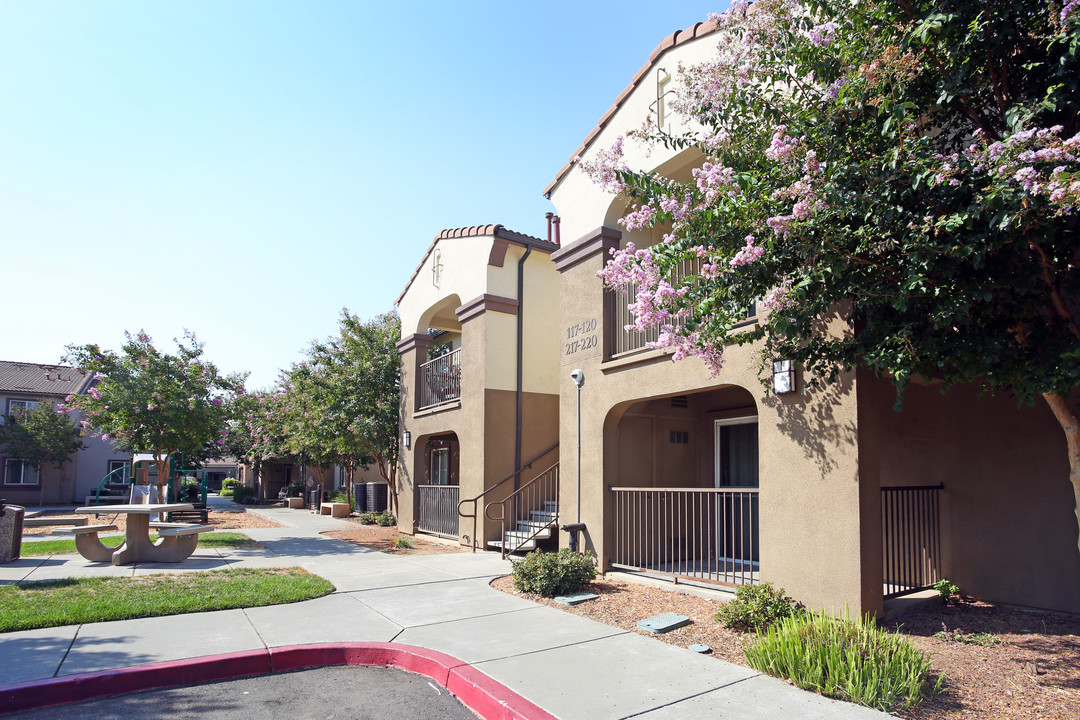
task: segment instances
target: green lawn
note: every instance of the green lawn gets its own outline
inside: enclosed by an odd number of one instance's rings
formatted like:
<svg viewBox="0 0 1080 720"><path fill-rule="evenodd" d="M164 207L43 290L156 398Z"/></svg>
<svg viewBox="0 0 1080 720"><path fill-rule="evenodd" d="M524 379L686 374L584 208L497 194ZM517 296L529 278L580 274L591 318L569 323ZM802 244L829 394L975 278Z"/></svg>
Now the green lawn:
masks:
<svg viewBox="0 0 1080 720"><path fill-rule="evenodd" d="M23 542L20 555L25 557L60 554L77 554L74 538L63 538L63 539ZM261 547L258 543L242 533L217 531L200 534L199 547L256 548ZM100 537L104 545L117 548L124 540L123 535L109 537ZM157 535L151 532L150 538L156 541Z"/></svg>
<svg viewBox="0 0 1080 720"><path fill-rule="evenodd" d="M25 583L0 587L0 633L64 625L290 603L320 597L334 591L331 582L300 568L273 569L236 569L178 574L161 574L130 578L84 578Z"/></svg>

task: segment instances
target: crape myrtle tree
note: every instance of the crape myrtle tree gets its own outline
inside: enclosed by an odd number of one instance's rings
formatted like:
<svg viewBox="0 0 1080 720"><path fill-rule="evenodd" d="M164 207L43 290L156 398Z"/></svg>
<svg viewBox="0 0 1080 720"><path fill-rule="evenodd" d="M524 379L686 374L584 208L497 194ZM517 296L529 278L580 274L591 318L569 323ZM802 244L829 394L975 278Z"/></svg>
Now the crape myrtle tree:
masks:
<svg viewBox="0 0 1080 720"><path fill-rule="evenodd" d="M60 470L73 454L85 448L82 438L81 424L72 420L65 409L58 409L48 402L43 402L30 409L19 408L3 418L0 428L0 449L8 456L21 459L40 473L48 462Z"/></svg>
<svg viewBox="0 0 1080 720"><path fill-rule="evenodd" d="M214 364L202 359L203 346L192 333L186 332L182 341L175 339L178 351L173 355L157 350L148 334L140 331L136 336L126 332L126 341L119 352L104 350L97 345L67 346L66 361L97 376L96 383L84 394L66 398L66 409L80 412L89 427L101 433L101 439L117 441L126 451L152 453L157 470L159 497L164 497L165 485L173 480L169 475L169 458L177 453L198 454L208 445L224 445L228 432L227 399L243 385L240 376L222 376Z"/></svg>
<svg viewBox="0 0 1080 720"><path fill-rule="evenodd" d="M230 400L229 431L225 439L224 452L250 465L253 473L252 483L261 483L262 468L266 463L294 460L286 448L282 423L283 415L279 409L283 395L277 390L267 392L239 392Z"/></svg>
<svg viewBox="0 0 1080 720"><path fill-rule="evenodd" d="M852 2L761 0L710 18L719 25L716 57L699 66L681 69L675 107L698 129L672 138L647 125L630 133L632 141L699 150L702 156L691 177L678 181L625 167L620 141L580 164L585 172L631 203L622 221L626 228L664 227L665 238L654 246L616 251L600 275L609 284L637 283L633 331L660 324L658 347L671 348L676 358L699 355L715 373L722 367L724 345L758 343L763 364L777 357L801 363L813 388L860 364L890 377L901 395L911 379L924 378L1012 392L1022 403L1046 402L1065 431L1074 493L1080 502L1080 424L1075 403L1080 377L1078 214L1080 154L1080 1L1008 0L992 3L963 0L867 0ZM756 328L732 332L755 304L761 310ZM838 315L843 332L820 331ZM680 273L691 262L697 272Z"/></svg>
<svg viewBox="0 0 1080 720"><path fill-rule="evenodd" d="M351 497L352 482L356 469L376 465L389 490L392 511L397 512L398 500L396 473L398 450L398 428L400 393L400 361L395 344L400 335L400 321L396 313L383 314L364 322L344 308L339 319L339 335L328 340L314 342L307 351L305 360L289 371L286 394L286 434L294 449L307 451L320 464L338 464L345 470L347 490Z"/></svg>

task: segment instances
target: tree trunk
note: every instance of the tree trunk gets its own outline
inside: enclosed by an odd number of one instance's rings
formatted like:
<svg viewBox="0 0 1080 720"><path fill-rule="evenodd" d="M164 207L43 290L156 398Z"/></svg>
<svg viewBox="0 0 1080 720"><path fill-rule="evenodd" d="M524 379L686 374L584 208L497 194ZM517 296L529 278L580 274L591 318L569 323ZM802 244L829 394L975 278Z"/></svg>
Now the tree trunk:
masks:
<svg viewBox="0 0 1080 720"><path fill-rule="evenodd" d="M346 500L349 504L351 509L353 506L353 495L352 497L353 480L355 469L354 465L350 462L344 466L346 478Z"/></svg>
<svg viewBox="0 0 1080 720"><path fill-rule="evenodd" d="M1078 531L1080 531L1080 420L1067 400L1058 393L1043 393L1044 398L1065 432L1069 462L1069 476L1074 495L1074 513L1077 517ZM1078 549L1080 549L1080 534L1078 534Z"/></svg>
<svg viewBox="0 0 1080 720"><path fill-rule="evenodd" d="M388 495L390 503L390 508L395 517L399 516L398 497L396 483L396 465L387 463L383 457L379 456L375 456L376 461L380 470L380 474L386 483L388 488Z"/></svg>

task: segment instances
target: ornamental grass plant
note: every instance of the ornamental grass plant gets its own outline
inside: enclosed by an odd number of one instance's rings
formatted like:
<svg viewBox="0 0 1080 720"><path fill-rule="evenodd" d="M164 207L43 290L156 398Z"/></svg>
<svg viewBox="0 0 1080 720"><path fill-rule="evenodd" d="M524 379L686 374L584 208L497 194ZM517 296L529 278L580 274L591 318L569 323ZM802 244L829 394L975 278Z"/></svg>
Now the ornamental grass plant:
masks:
<svg viewBox="0 0 1080 720"><path fill-rule="evenodd" d="M880 628L872 618L859 619L835 618L824 613L802 611L780 620L758 634L758 640L744 651L751 667L774 676L791 680L800 688L814 691L826 696L845 700L887 711L898 708L910 708L940 689L942 677L932 678L929 656L899 635Z"/></svg>

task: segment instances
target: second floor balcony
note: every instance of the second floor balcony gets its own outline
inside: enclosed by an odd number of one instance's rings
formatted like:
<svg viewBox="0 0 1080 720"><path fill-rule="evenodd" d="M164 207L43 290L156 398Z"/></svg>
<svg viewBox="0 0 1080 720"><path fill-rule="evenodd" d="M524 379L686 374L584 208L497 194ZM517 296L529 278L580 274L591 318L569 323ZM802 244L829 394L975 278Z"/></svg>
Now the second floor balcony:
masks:
<svg viewBox="0 0 1080 720"><path fill-rule="evenodd" d="M420 368L418 393L419 399L418 411L436 407L460 399L461 395L461 348L425 362Z"/></svg>

